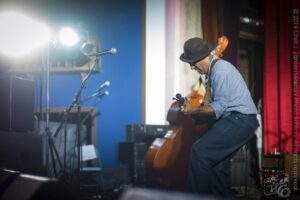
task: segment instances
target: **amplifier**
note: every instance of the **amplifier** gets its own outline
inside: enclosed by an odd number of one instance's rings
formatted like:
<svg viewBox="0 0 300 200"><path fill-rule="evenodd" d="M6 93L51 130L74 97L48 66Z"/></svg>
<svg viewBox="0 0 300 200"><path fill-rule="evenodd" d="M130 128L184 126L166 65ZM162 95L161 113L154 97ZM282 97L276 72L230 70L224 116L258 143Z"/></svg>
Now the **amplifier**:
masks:
<svg viewBox="0 0 300 200"><path fill-rule="evenodd" d="M123 143L119 143L119 159L120 161L128 164L129 176L132 181L135 185L142 185L146 183L146 177L145 162L145 158L148 147L149 146L145 143L136 143L127 142Z"/></svg>
<svg viewBox="0 0 300 200"><path fill-rule="evenodd" d="M126 125L126 141L129 142L144 142L151 143L155 138L159 137L163 137L167 131L168 130L168 126L166 125L153 125L137 124L133 124L131 125Z"/></svg>
<svg viewBox="0 0 300 200"><path fill-rule="evenodd" d="M262 162L262 168L265 170L271 169L272 171L273 169L280 170L284 170L285 166L285 162L284 155L282 154L269 154L264 156Z"/></svg>
<svg viewBox="0 0 300 200"><path fill-rule="evenodd" d="M262 166L263 170L267 171L274 170L278 171L279 170L283 170L287 173L288 173L290 177L294 176L296 175L295 171L298 172L298 176L299 176L300 168L300 154L269 154L264 156L262 162Z"/></svg>

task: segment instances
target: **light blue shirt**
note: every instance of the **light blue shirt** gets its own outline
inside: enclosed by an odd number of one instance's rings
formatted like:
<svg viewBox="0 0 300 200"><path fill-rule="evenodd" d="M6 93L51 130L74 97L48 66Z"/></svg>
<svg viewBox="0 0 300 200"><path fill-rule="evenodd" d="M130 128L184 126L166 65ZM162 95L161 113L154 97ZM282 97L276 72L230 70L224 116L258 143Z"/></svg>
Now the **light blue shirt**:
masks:
<svg viewBox="0 0 300 200"><path fill-rule="evenodd" d="M237 69L230 63L226 61L221 59L221 60L217 61L211 70L210 74L211 84L211 100L210 105L213 109L215 113L217 119L223 116L226 116L230 114L230 112L235 111L245 114L257 114L257 110L247 86L243 78ZM212 60L216 59L215 55Z"/></svg>

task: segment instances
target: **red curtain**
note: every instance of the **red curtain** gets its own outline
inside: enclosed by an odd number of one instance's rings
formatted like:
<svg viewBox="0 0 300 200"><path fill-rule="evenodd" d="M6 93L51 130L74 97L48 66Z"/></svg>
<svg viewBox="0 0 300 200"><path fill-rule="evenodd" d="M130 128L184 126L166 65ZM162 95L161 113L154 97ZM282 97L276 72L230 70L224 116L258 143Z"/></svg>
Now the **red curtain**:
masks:
<svg viewBox="0 0 300 200"><path fill-rule="evenodd" d="M264 83L263 110L264 149L264 153L274 152L276 150L281 152L290 153L300 148L294 145L299 138L296 138L295 127L296 114L298 110L294 111L295 102L293 98L294 91L293 82L293 58L292 41L293 37L292 32L292 13L294 4L292 0L282 1L265 0L265 60Z"/></svg>
<svg viewBox="0 0 300 200"><path fill-rule="evenodd" d="M216 46L217 44L217 38L223 35L227 36L229 40L229 43L227 48L223 55L224 59L230 62L235 66L238 67L239 57L239 19L241 7L241 0L202 0L202 20L203 36L204 40L210 43L211 45Z"/></svg>
<svg viewBox="0 0 300 200"><path fill-rule="evenodd" d="M201 1L202 5L202 21L203 35L203 39L213 46L213 47L217 46L217 38L221 37L224 33L223 32L223 20L224 16L223 15L223 8L224 10L223 0L203 0Z"/></svg>

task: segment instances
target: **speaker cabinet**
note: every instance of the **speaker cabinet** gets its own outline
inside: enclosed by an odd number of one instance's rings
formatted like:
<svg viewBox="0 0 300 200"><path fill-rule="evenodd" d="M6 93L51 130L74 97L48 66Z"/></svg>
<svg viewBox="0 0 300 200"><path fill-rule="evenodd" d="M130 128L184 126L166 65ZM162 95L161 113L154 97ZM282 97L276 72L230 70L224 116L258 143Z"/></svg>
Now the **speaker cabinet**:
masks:
<svg viewBox="0 0 300 200"><path fill-rule="evenodd" d="M34 126L34 93L35 85L34 81L29 80L13 76L2 78L0 80L0 111L1 109L0 116L0 130L9 131L29 131L33 130Z"/></svg>
<svg viewBox="0 0 300 200"><path fill-rule="evenodd" d="M44 175L43 164L43 141L42 137L37 134L30 133L16 132L0 132L0 168L6 168L25 173L33 174L38 175Z"/></svg>
<svg viewBox="0 0 300 200"><path fill-rule="evenodd" d="M61 183L53 179L45 178L47 177L34 176L26 174L21 174L15 171L5 170L0 170L0 199L3 200L51 200L66 199L75 200L80 198L71 193L70 189Z"/></svg>
<svg viewBox="0 0 300 200"><path fill-rule="evenodd" d="M127 190L126 190L121 196L120 200L200 200L198 199L205 200L222 200L223 198L221 197L196 195L196 194L178 192L163 190L152 189L138 188L131 188Z"/></svg>

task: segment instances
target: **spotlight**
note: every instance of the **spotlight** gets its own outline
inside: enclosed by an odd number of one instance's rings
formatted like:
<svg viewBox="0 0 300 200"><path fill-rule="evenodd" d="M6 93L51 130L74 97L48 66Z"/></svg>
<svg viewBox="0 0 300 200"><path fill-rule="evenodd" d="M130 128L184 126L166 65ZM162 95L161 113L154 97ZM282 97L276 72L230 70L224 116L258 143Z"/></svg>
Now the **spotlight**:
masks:
<svg viewBox="0 0 300 200"><path fill-rule="evenodd" d="M14 57L21 57L30 53L39 47L48 43L50 39L51 35L50 30L46 25L33 19L23 14L19 13L15 11L8 11L6 12L0 13L0 30L1 34L0 41L0 53L1 53L7 56Z"/></svg>
<svg viewBox="0 0 300 200"><path fill-rule="evenodd" d="M58 36L59 40L64 46L68 46L69 47L73 46L79 42L79 38L76 32L72 28L68 27L64 28L60 31Z"/></svg>

